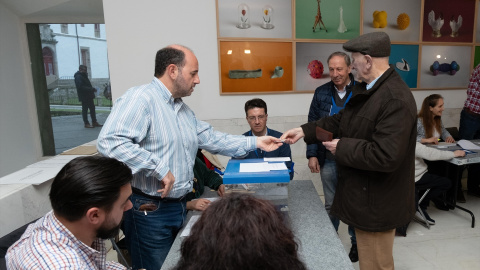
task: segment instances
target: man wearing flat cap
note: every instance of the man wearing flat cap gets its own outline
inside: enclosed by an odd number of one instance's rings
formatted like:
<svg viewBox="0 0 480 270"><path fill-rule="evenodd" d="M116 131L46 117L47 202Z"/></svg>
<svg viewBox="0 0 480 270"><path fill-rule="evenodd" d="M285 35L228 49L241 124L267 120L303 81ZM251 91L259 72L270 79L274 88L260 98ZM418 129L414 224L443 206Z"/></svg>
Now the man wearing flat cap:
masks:
<svg viewBox="0 0 480 270"><path fill-rule="evenodd" d="M355 84L352 89L353 95L350 100L338 114L305 124L298 128L291 129L283 134L281 139L285 139L287 143L296 143L302 136L307 144L318 142L316 134L318 127L333 133L333 140L322 144L337 157L338 184L334 200L330 213L347 224L355 227L361 269L394 269L393 254L394 229L410 222L415 212L414 205L414 167L416 132L416 104L410 90L395 70L387 64L390 53L390 39L385 32L375 32L362 35L347 42L343 46L344 50L351 52L352 61L352 69L356 71L356 79L363 82Z"/></svg>

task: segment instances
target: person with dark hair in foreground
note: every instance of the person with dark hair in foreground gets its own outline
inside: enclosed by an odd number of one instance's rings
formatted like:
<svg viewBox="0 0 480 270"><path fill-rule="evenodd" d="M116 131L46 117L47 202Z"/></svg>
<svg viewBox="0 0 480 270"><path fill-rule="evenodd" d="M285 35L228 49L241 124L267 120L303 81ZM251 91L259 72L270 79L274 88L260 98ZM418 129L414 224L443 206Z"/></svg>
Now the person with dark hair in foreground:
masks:
<svg viewBox="0 0 480 270"><path fill-rule="evenodd" d="M293 233L284 223L281 215L270 202L245 194L230 194L217 201L213 202L205 211L192 228L190 236L183 241L181 249L181 258L175 269L179 270L200 269L220 270L227 269L232 270L236 269L247 270L257 269L266 270L272 269L279 270L289 270L306 269L305 265L299 260L297 252L298 246L294 239Z"/></svg>
<svg viewBox="0 0 480 270"><path fill-rule="evenodd" d="M128 210L133 206L129 198L132 192L130 184L132 173L128 166L112 158L93 156L79 157L71 161L62 168L53 181L49 195L53 210L29 226L21 238L8 249L6 256L7 269L127 269L117 262L106 262L106 249L103 239L113 238L118 234L124 211Z"/></svg>

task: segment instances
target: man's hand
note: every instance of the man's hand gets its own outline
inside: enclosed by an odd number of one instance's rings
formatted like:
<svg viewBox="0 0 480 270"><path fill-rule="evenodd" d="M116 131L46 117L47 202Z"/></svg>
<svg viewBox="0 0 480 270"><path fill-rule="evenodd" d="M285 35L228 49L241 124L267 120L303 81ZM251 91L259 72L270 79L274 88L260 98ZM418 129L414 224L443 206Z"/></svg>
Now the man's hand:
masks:
<svg viewBox="0 0 480 270"><path fill-rule="evenodd" d="M456 158L457 157L464 157L466 155L465 151L461 150L457 150L453 152Z"/></svg>
<svg viewBox="0 0 480 270"><path fill-rule="evenodd" d="M198 199L187 202L187 210L192 210L203 211L208 207L211 202L211 201L201 198L199 199Z"/></svg>
<svg viewBox="0 0 480 270"><path fill-rule="evenodd" d="M268 152L273 151L279 148L283 143L280 139L270 136L260 136L262 137L257 137L257 148L259 148L263 150Z"/></svg>
<svg viewBox="0 0 480 270"><path fill-rule="evenodd" d="M160 197L165 198L168 194L172 188L175 181L175 178L171 172L172 171L168 171L167 175L160 181L164 188L157 190L157 192L162 193Z"/></svg>
<svg viewBox="0 0 480 270"><path fill-rule="evenodd" d="M298 128L291 129L283 133L283 134L280 138L281 140L285 140L285 143L292 144L296 143L299 139L303 138L305 135L301 127Z"/></svg>
<svg viewBox="0 0 480 270"><path fill-rule="evenodd" d="M447 143L455 143L455 141L453 137L451 136L450 136L446 138L445 141Z"/></svg>
<svg viewBox="0 0 480 270"><path fill-rule="evenodd" d="M223 184L221 184L218 189L217 192L217 194L221 197L223 197L225 194L225 185Z"/></svg>
<svg viewBox="0 0 480 270"><path fill-rule="evenodd" d="M322 143L326 148L328 150L333 154L335 155L336 151L336 149L339 139L334 139L334 140L326 142L322 142Z"/></svg>
<svg viewBox="0 0 480 270"><path fill-rule="evenodd" d="M310 169L312 174L313 173L319 173L320 171L320 166L317 157L310 157L308 162L308 166Z"/></svg>

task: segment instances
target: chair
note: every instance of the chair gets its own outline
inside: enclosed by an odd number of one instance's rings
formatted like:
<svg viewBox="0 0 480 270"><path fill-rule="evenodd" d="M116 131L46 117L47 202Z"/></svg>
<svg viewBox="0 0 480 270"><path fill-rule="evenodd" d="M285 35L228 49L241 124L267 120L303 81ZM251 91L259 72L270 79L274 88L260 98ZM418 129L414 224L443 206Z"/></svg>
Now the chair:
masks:
<svg viewBox="0 0 480 270"><path fill-rule="evenodd" d="M429 229L430 229L430 225L427 220L423 213L423 212L420 207L420 204L426 196L430 190L430 189L431 188L427 189L419 200L418 203L416 212L417 210L423 218L423 222L416 219L413 219L416 221L422 225L423 225Z"/></svg>
<svg viewBox="0 0 480 270"><path fill-rule="evenodd" d="M457 127L447 127L446 130L451 134L455 141L456 141L460 140L459 133L459 131Z"/></svg>

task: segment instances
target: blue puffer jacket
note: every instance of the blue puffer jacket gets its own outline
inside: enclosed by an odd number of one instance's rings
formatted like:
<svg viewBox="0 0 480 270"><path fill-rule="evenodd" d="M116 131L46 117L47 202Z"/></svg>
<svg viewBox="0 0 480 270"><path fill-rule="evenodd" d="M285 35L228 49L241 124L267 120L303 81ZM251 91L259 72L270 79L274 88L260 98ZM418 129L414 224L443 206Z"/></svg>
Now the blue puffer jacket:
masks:
<svg viewBox="0 0 480 270"><path fill-rule="evenodd" d="M331 81L320 86L316 89L311 103L309 112L308 117L308 122L316 121L324 117L329 116L332 105L332 96L336 91L336 90L332 81ZM320 166L323 166L326 154L326 148L320 143L316 144L307 144L306 156L308 160L311 157L317 157L319 162ZM346 86L347 96L351 91L351 87L352 83ZM354 77L350 72L349 76L351 82L354 82Z"/></svg>

